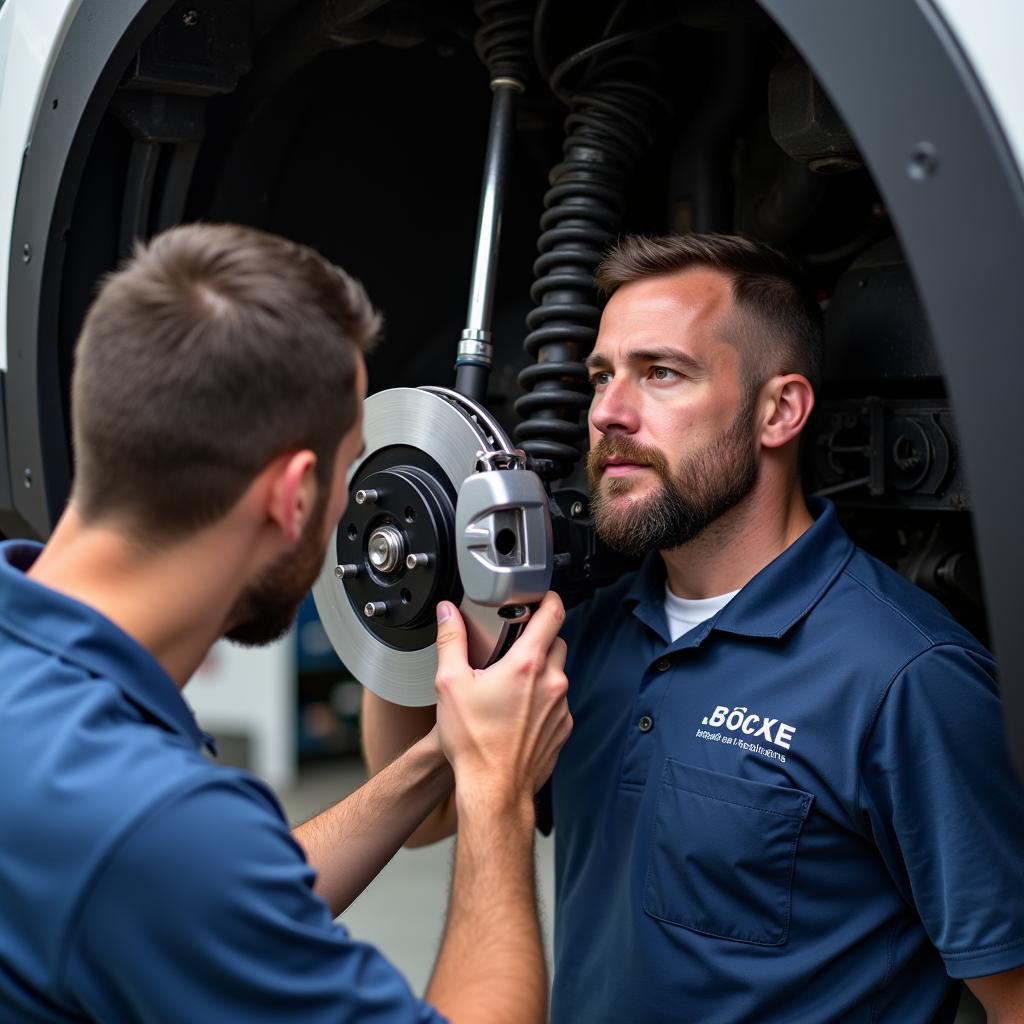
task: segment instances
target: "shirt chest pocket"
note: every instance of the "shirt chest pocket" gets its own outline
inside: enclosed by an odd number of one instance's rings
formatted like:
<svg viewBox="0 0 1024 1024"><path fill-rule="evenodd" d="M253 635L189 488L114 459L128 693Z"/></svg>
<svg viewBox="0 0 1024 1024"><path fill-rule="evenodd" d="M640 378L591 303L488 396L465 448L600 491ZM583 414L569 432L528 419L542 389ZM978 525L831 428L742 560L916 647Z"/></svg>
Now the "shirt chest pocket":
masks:
<svg viewBox="0 0 1024 1024"><path fill-rule="evenodd" d="M791 893L798 841L814 796L803 791L760 783L691 766L668 758L659 784L642 903L644 911L654 918L704 934L759 945L782 945L789 934Z"/></svg>

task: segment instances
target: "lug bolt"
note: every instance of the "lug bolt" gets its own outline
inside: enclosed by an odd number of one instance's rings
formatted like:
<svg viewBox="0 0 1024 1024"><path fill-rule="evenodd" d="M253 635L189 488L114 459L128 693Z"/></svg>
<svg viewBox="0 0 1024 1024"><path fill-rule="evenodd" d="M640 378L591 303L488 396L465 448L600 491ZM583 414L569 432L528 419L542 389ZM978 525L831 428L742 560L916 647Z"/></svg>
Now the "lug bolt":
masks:
<svg viewBox="0 0 1024 1024"><path fill-rule="evenodd" d="M356 491L355 496L356 503L360 505L367 504L375 504L379 501L380 495L379 491L372 489L361 489Z"/></svg>
<svg viewBox="0 0 1024 1024"><path fill-rule="evenodd" d="M408 570L412 570L420 567L424 567L428 565L430 561L430 555L421 552L409 554L406 558L405 564Z"/></svg>
<svg viewBox="0 0 1024 1024"><path fill-rule="evenodd" d="M355 578L359 573L359 566L355 564L344 564L335 566L334 573L337 579L341 580Z"/></svg>
<svg viewBox="0 0 1024 1024"><path fill-rule="evenodd" d="M370 618L383 616L387 613L388 607L385 602L377 601L379 602L367 602L363 609L365 617Z"/></svg>

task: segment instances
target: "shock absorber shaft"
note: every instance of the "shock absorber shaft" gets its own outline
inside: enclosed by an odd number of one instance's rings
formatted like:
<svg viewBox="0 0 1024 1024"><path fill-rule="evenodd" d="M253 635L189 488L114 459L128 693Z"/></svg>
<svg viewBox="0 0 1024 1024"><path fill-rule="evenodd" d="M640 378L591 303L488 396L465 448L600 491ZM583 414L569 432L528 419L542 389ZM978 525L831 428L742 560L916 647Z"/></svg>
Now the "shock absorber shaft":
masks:
<svg viewBox="0 0 1024 1024"><path fill-rule="evenodd" d="M491 80L493 95L471 285L466 324L460 338L455 366L456 372L455 390L478 402L485 398L493 351L491 328L492 309L503 211L518 98L524 84L515 78L502 76Z"/></svg>
<svg viewBox="0 0 1024 1024"><path fill-rule="evenodd" d="M485 400L492 359L491 317L502 217L519 94L524 90L530 67L532 15L527 0L474 0L474 10L481 24L473 40L477 54L487 69L493 94L467 321L458 346L455 390L478 403Z"/></svg>

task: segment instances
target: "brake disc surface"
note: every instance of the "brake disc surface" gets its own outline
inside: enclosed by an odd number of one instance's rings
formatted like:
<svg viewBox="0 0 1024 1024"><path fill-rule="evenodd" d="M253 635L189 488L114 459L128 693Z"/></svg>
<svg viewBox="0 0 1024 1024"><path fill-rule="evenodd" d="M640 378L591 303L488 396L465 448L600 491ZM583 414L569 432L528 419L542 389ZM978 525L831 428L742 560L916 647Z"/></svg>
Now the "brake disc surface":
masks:
<svg viewBox="0 0 1024 1024"><path fill-rule="evenodd" d="M436 704L434 681L437 663L434 607L440 599L455 600L466 623L470 664L482 668L500 654L518 628L500 615L497 608L481 606L464 597L456 574L450 513L462 482L475 471L479 453L509 449L510 442L498 424L481 408L455 392L440 388L397 388L370 395L364 406L365 456L349 473L350 491L362 490L363 503L351 499L329 546L313 594L322 625L341 660L358 681L384 699L407 707ZM406 567L405 559L430 547L432 537L435 543L424 566ZM356 574L339 579L337 566L356 566ZM375 603L367 598L380 598L387 611L366 610Z"/></svg>

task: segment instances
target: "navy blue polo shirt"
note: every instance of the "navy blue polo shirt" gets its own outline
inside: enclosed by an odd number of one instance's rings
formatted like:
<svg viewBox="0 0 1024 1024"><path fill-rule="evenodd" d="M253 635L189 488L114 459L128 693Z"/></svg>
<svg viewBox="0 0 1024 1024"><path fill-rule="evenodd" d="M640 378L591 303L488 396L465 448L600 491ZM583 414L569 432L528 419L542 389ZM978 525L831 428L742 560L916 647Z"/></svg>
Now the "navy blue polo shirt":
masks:
<svg viewBox="0 0 1024 1024"><path fill-rule="evenodd" d="M1024 795L1011 770L991 657L937 602L852 544L828 503L816 502L814 526L744 587L717 615L670 643L664 615L664 568L659 556L570 613L566 627L573 733L560 757L553 783L557 894L553 1020L559 1024L587 1022L923 1022L953 1020L960 980L1024 965Z"/></svg>
<svg viewBox="0 0 1024 1024"><path fill-rule="evenodd" d="M201 753L204 738L171 679L147 651L96 611L24 576L40 549L36 544L8 542L0 551L0 1020L25 1022L98 1020L110 1024L127 1021L306 1022L434 1022L442 1019L413 996L403 978L377 951L350 938L312 889L314 874L292 837L274 795L258 779L211 763Z"/></svg>

